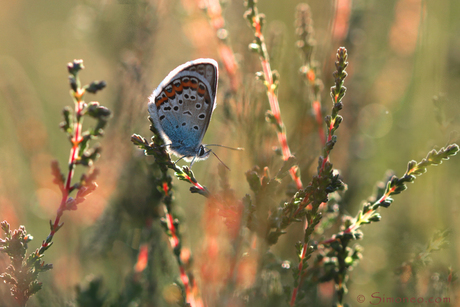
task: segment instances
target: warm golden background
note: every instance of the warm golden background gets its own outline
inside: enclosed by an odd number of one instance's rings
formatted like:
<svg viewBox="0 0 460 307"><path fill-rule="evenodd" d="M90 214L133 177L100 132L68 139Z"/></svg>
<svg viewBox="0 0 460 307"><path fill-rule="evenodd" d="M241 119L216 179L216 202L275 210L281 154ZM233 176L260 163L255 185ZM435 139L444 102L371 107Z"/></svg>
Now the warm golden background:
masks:
<svg viewBox="0 0 460 307"><path fill-rule="evenodd" d="M59 128L62 107L73 104L69 94L66 63L76 58L84 60L85 69L80 75L84 84L99 78L107 81L108 88L86 101L96 100L111 109L114 115L101 142L103 153L97 164L101 171L98 190L75 212L66 212L63 219L65 225L56 235L53 246L46 254L44 260L55 265L53 270L40 276L45 288L30 301L30 306L63 306L75 298L75 285L83 282L90 274L103 276L105 287L113 297L124 285L124 277L134 264L142 222L135 219L138 205L147 203L148 185L145 158L130 142L130 134L137 133L150 138L146 99L169 71L186 61L201 57L210 57L222 62L218 50L219 42L206 14L201 11L197 0L156 1L34 1L16 0L0 2L0 220L8 220L14 229L23 224L35 239L28 247L33 251L49 233L48 220L53 219L60 200L59 190L51 183L50 162L56 158L63 167L68 160L69 142ZM339 46L346 46L350 55L343 112L344 122L337 132L338 142L332 154L333 166L340 170L348 189L343 199L342 212L354 216L365 199L372 195L375 184L391 168L401 177L410 159L421 160L431 148L438 148L459 140L460 28L460 2L456 0L435 1L407 0L331 1L313 0L308 2L311 8L317 44L315 55L325 87L322 94L323 112L329 114L334 54ZM351 274L347 302L355 306L358 293L368 297L375 291L396 297L394 270L426 244L437 229L452 229L449 248L433 254L433 262L421 271L417 292L423 297L438 273L444 276L450 267L459 269L459 242L460 156L438 167L432 167L403 193L398 195L390 208L382 211L382 222L363 227L363 260ZM249 192L244 173L254 166L270 166L274 173L281 165L271 148L278 145L274 129L263 120L268 104L263 85L253 77L260 67L257 55L247 50L254 37L243 16L245 8L242 0L226 1L223 13L230 43L239 64L238 94L225 103L230 86L229 78L222 66L216 110L204 142L247 148L243 153L216 148L215 152L232 170L227 174L239 199ZM302 62L297 49L294 22L295 7L302 1L287 0L281 1L260 0L259 11L266 15L265 34L273 68L280 72L279 102L291 149L298 158L305 184L316 170L316 160L320 152L320 143L305 84L299 72ZM182 221L184 246L203 257L203 234L207 225L202 219L205 198L188 192L188 184L176 180L176 213ZM273 249L275 254L296 264L294 243L302 238L301 225L292 228ZM217 158L194 164L193 170L200 182L212 189L217 187ZM325 307L330 305L330 284L323 287ZM101 226L107 216L116 216L111 228ZM433 96L438 96L443 103L440 109L433 104ZM168 242L159 230L158 242ZM460 304L452 291L451 302ZM333 31L333 24L341 26Z"/></svg>

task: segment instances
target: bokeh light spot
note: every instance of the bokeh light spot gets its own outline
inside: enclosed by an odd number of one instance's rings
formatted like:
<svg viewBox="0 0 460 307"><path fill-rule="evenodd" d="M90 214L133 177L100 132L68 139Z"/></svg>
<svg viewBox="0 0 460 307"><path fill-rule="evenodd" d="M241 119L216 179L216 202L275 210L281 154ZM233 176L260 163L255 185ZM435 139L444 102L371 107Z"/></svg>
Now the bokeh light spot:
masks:
<svg viewBox="0 0 460 307"><path fill-rule="evenodd" d="M362 109L358 117L360 130L366 135L372 138L380 138L386 135L390 130L393 124L392 114L388 111L386 107L380 104L375 103L367 106Z"/></svg>

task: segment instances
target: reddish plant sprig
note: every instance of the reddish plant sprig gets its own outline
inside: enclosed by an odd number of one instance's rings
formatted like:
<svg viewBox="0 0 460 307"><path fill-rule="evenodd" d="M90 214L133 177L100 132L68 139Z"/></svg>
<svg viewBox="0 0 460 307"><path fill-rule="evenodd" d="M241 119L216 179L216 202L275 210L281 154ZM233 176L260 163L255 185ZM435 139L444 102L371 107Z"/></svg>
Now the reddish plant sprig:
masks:
<svg viewBox="0 0 460 307"><path fill-rule="evenodd" d="M335 86L331 87L331 95L333 102L333 106L331 115L326 116L325 120L328 128L327 142L323 148L323 153L319 160L317 180L321 181L332 175L332 165L329 161L329 155L336 142L336 137L334 134L342 121L342 117L338 113L342 108L342 100L345 94L346 90L343 84L347 74L345 70L348 65L347 58L347 50L342 47L337 50L337 60L335 64L337 70L332 74L335 78ZM310 245L310 237L313 233L317 224L321 221L322 215L318 211L321 201L315 201L306 213L306 222L304 240L299 257L299 261L297 277L297 285L294 289L291 297L290 306L294 306L298 293L303 281L303 277L305 276L306 262L310 257L314 250ZM310 199L314 190L307 193L295 213L294 216L300 213L311 201ZM327 202L327 193L325 200Z"/></svg>
<svg viewBox="0 0 460 307"><path fill-rule="evenodd" d="M394 200L391 196L398 194L407 189L406 183L415 181L416 177L426 172L427 166L441 164L443 160L448 160L451 156L456 155L459 150L459 146L455 143L437 151L435 150L430 151L427 156L420 162L410 161L405 174L400 178L393 176L387 183L382 195L374 203L366 203L354 219L347 217L344 218L344 224L345 230L335 235L331 238L318 243L320 247L324 248L326 247L335 253L335 266L333 278L336 284L336 291L338 299L338 306L342 306L344 297L347 292L346 283L348 279L348 272L350 268L358 262L361 257L360 248L358 245L349 248L351 241L361 239L363 235L359 228L363 225L380 221L381 217L377 210L380 207L388 208Z"/></svg>
<svg viewBox="0 0 460 307"><path fill-rule="evenodd" d="M161 220L164 227L169 238L169 242L174 254L179 267L179 275L183 285L187 303L189 303L191 307L197 307L202 306L202 304L199 297L196 297L192 287L191 279L181 258L182 247L181 243L181 239L178 232L179 221L174 219L171 213L172 199L172 182L166 172L162 174L164 179L162 186L164 195L163 203L164 201L164 210L165 218ZM201 186L200 184L196 182L197 185ZM190 181L193 182L193 181L190 177Z"/></svg>
<svg viewBox="0 0 460 307"><path fill-rule="evenodd" d="M325 120L327 125L327 141L323 149L323 153L320 159L320 165L318 169L318 176L322 177L329 159L329 155L337 140L336 136L334 135L336 131L343 119L338 113L343 108L342 100L346 92L346 87L343 86L344 81L347 76L346 69L348 65L347 58L347 51L344 47L340 47L337 51L337 61L335 62L336 70L333 74L335 78L335 86L331 87L331 97L333 101L333 106L331 115L326 116ZM309 203L309 198L312 193L308 193L305 197L294 215L295 216L299 214Z"/></svg>
<svg viewBox="0 0 460 307"><path fill-rule="evenodd" d="M57 211L57 214L54 222L52 225L51 232L49 236L54 236L55 232L63 225L59 225L60 219L63 213L66 209L66 204L68 200L68 197L71 191L71 183L80 149L80 145L82 141L81 133L82 127L82 113L84 101L83 100L83 96L85 92L82 88L77 88L77 90L73 92L73 97L75 101L75 111L76 121L74 124L74 135L71 140L72 146L69 158L68 165L68 169L69 169L65 183L64 189L62 191L61 203Z"/></svg>
<svg viewBox="0 0 460 307"><path fill-rule="evenodd" d="M277 72L271 70L271 68L267 49L262 32L264 18L264 14L259 14L256 5L256 0L248 0L245 4L248 10L246 11L245 16L254 32L255 41L249 46L253 51L258 53L263 71L257 75L262 80L267 88L267 94L271 111L267 116L268 120L276 126L278 139L282 149L283 160L287 161L292 156L287 141L286 130L282 120L279 105L277 94L277 89L279 76ZM293 166L289 172L298 189L302 189L303 186L297 166Z"/></svg>
<svg viewBox="0 0 460 307"><path fill-rule="evenodd" d="M172 178L168 174L168 169L172 169L179 180L186 181L193 185L190 189L191 192L200 194L206 197L210 196L209 191L202 185L198 182L193 173L187 166L179 167L172 161L170 156L166 151L163 140L159 135L153 124L152 119L150 129L154 135L151 143L141 136L136 134L132 135L131 140L137 147L144 150L145 154L154 156L156 162L159 167L162 174L160 180L162 183L160 189L163 193L164 213L164 218L162 218L162 224L169 238L169 242L174 254L179 267L179 275L182 282L183 288L186 295L186 302L193 307L199 307L203 305L196 286L191 280L190 274L187 272L186 267L181 258L182 249L180 236L178 232L179 221L173 218L172 211Z"/></svg>
<svg viewBox="0 0 460 307"><path fill-rule="evenodd" d="M324 129L323 127L324 123L321 108L321 92L323 88L323 83L318 77L317 64L313 56L316 45L316 40L314 39L313 20L312 22L310 7L305 3L301 3L296 8L296 33L299 38L296 44L297 48L301 51L304 63L300 70L305 79L305 81L309 89L310 94L312 97L312 109L318 129L319 137L323 146L325 145L326 141Z"/></svg>
<svg viewBox="0 0 460 307"><path fill-rule="evenodd" d="M86 196L93 192L98 187L94 181L98 173L95 169L88 176L83 174L79 183L72 185L72 180L76 165L79 164L86 166L91 166L98 157L101 150L97 147L87 150L89 140L103 136L103 129L107 123L111 114L110 110L102 106L97 102L92 102L88 105L83 99L84 95L88 92L94 94L106 87L105 81L95 81L82 87L78 74L84 68L82 60L75 60L67 65L71 90L71 95L74 101L74 113L71 117L71 110L67 107L63 110L64 122L59 125L68 135L72 146L69 157L68 166L68 172L66 177L61 172L58 163L53 161L51 167L54 178L54 183L58 184L62 195L60 204L58 208L54 222L50 222L50 233L39 250L37 250L38 255L42 255L52 244L52 240L55 234L64 224L59 222L65 210L76 210L78 204L84 201ZM85 114L97 120L96 126L92 129L85 132L82 131L82 123ZM75 199L69 196L74 190L78 190Z"/></svg>
<svg viewBox="0 0 460 307"><path fill-rule="evenodd" d="M175 172L175 176L180 180L188 182L193 185L190 189L191 192L200 194L206 197L210 197L210 194L206 187L200 184L189 167L185 166L179 167L176 163L172 162L170 155L166 151L161 138L157 135L154 137L155 141L149 144L147 140L141 136L136 134L131 135L131 140L138 148L143 149L146 155L153 155L160 168L166 172L168 168L173 170ZM157 133L152 123L151 128L155 135Z"/></svg>
<svg viewBox="0 0 460 307"><path fill-rule="evenodd" d="M232 93L236 93L240 85L240 76L238 70L238 66L236 61L234 52L228 43L228 32L225 28L225 21L222 15L222 7L219 0L196 0L199 4L205 11L216 34L219 39L219 44L218 51L223 64L225 70L230 80L230 88Z"/></svg>
<svg viewBox="0 0 460 307"><path fill-rule="evenodd" d="M366 203L363 208L357 215L344 231L330 238L319 243L319 244L326 245L340 239L346 235L352 235L353 238L360 239L363 235L359 232L359 228L363 225L380 221L381 217L377 211L379 207L388 208L394 200L391 196L396 195L407 189L406 183L411 183L415 181L416 177L421 175L426 172L426 167L433 165L437 165L441 164L443 160L447 160L458 153L460 147L456 144L452 144L439 150L440 151L433 150L428 153L427 157L420 162L412 161L409 162L406 172L400 179L394 176L388 181L383 195L373 203Z"/></svg>
<svg viewBox="0 0 460 307"><path fill-rule="evenodd" d="M82 60L75 60L67 65L71 90L71 95L74 101L74 115L71 119L71 112L69 108L64 109L64 121L60 126L68 135L72 146L69 157L68 166L68 172L66 177L61 173L57 161L52 161L52 173L55 177L54 182L58 184L62 195L60 204L58 208L54 222L50 222L50 232L47 238L42 244L39 254L43 254L44 251L51 246L54 235L63 225L60 220L65 210L77 210L77 205L85 200L85 197L96 189L97 185L94 181L98 171L93 171L89 176L83 175L79 183L72 185L72 180L75 170L77 164L91 166L99 154L100 149L97 147L86 151L89 140L98 137L102 136L102 129L106 124L110 115L110 110L101 106L96 102L91 102L89 105L84 102L83 97L88 92L93 94L103 89L107 84L103 81L95 81L82 87L77 73L84 68ZM86 132L82 131L83 115L88 115L98 120L95 128ZM74 190L78 190L75 199L69 196Z"/></svg>
<svg viewBox="0 0 460 307"><path fill-rule="evenodd" d="M166 148L163 140L156 129L151 118L148 119L151 121L150 129L154 134L152 143L150 143L143 137L137 134L132 134L131 139L132 143L145 152L145 155L150 155L154 156L156 162L161 169L162 173L166 174L168 168L173 170L175 172L175 176L180 180L189 182L194 186L190 188L190 192L200 194L206 197L210 197L210 194L206 187L205 187L198 182L190 168L186 166L180 167L171 160L171 156L166 152Z"/></svg>
<svg viewBox="0 0 460 307"><path fill-rule="evenodd" d="M166 232L169 238L169 242L171 247L173 251L179 267L179 275L185 290L186 297L186 301L190 304L191 307L203 306L199 304L200 300L195 297L189 275L187 274L185 266L181 258L181 243L180 238L177 233L178 220L174 221L172 214L168 210L170 204L165 204L164 209L165 217L163 220L163 224L166 229ZM168 195L168 188L164 192L168 199L171 195ZM163 184L163 187L167 186L167 184Z"/></svg>
<svg viewBox="0 0 460 307"><path fill-rule="evenodd" d="M48 270L52 269L52 265L41 260L46 250L53 244L52 240L57 231L61 228L60 220L65 210L76 210L78 204L84 201L86 196L93 192L98 187L94 181L97 174L94 170L87 175L83 174L79 182L73 185L71 183L76 165L90 166L99 155L99 148L94 148L87 150L89 140L101 136L110 115L110 111L96 102L91 102L88 106L83 100L83 96L86 92L95 93L105 87L105 81L96 81L81 88L78 73L83 67L83 60L75 60L68 64L69 78L72 94L75 104L75 114L71 117L71 109L67 107L63 111L64 121L60 126L68 135L72 145L70 153L67 177L61 173L58 163L54 160L51 164L52 174L54 178L53 182L57 184L62 194L61 202L57 210L55 222L50 221L50 232L45 241L32 253L26 257L27 246L33 237L27 233L24 226L12 232L9 229L9 225L6 221L2 222L2 228L6 235L6 240L0 240L0 250L7 253L12 261L6 272L0 275L0 279L12 285L11 293L20 306L25 306L29 298L42 288L42 283L37 281L39 274ZM95 128L86 132L82 132L82 118L86 114L96 119L97 123ZM68 196L77 189L75 198Z"/></svg>

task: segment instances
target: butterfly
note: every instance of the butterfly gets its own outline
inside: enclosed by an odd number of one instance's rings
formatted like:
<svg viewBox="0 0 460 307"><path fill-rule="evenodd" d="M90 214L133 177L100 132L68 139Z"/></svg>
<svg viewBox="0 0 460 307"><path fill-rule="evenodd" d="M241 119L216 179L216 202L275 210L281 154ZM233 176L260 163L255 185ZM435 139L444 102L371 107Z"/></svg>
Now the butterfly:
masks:
<svg viewBox="0 0 460 307"><path fill-rule="evenodd" d="M202 144L202 140L208 128L212 114L216 106L216 96L218 80L218 65L215 60L202 58L191 61L179 66L169 73L166 78L162 81L149 98L148 108L150 116L155 127L159 132L170 152L190 163L191 167L195 161L206 159L212 151Z"/></svg>

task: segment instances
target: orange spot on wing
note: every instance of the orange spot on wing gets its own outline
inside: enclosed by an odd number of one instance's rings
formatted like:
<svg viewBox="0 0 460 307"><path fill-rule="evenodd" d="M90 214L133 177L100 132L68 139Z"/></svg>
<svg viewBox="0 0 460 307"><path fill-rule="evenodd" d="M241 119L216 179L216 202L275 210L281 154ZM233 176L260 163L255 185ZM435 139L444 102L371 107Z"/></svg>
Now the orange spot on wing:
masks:
<svg viewBox="0 0 460 307"><path fill-rule="evenodd" d="M179 86L175 86L173 83L173 88L175 92L179 92L179 93L183 91L183 85L181 82Z"/></svg>
<svg viewBox="0 0 460 307"><path fill-rule="evenodd" d="M167 97L170 98L174 97L175 95L175 90L173 86L171 91L172 92L164 91Z"/></svg>
<svg viewBox="0 0 460 307"><path fill-rule="evenodd" d="M168 100L168 97L164 97L156 101L156 103L155 103L157 107L160 107L164 102Z"/></svg>
<svg viewBox="0 0 460 307"><path fill-rule="evenodd" d="M184 88L187 88L191 86L191 81L190 79L186 82L182 80L181 80L182 82L181 83Z"/></svg>
<svg viewBox="0 0 460 307"><path fill-rule="evenodd" d="M206 90L204 87L203 89L199 87L198 87L197 91L199 95L204 96L206 92Z"/></svg>
<svg viewBox="0 0 460 307"><path fill-rule="evenodd" d="M198 81L197 83L196 79L194 83L191 79L190 81L190 86L191 88L196 90L198 87Z"/></svg>

